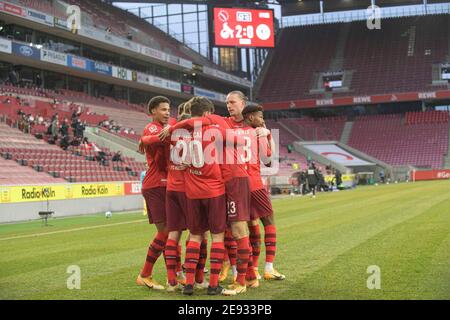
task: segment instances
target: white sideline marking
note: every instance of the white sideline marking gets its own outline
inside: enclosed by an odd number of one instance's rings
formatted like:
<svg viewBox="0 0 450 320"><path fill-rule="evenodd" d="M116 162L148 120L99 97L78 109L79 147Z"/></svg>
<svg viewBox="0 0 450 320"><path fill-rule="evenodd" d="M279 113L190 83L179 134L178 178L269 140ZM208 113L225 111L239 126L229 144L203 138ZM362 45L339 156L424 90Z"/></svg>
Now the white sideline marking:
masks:
<svg viewBox="0 0 450 320"><path fill-rule="evenodd" d="M53 232L41 233L26 235L12 237L4 238L0 238L0 241L12 240L26 238L36 237L55 234L72 232L79 231L94 229L102 228L107 227L121 225L136 223L142 222L145 221L149 221L146 219L142 219L140 220L132 221L116 223L112 224L96 226L77 228L65 230L55 231Z"/></svg>

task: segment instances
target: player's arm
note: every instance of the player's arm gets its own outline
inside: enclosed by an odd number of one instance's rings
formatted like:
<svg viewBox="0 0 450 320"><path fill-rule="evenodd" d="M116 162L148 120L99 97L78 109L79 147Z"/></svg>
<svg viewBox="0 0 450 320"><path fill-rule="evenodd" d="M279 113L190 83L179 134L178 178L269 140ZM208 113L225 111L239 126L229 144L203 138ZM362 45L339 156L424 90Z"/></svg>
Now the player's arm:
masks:
<svg viewBox="0 0 450 320"><path fill-rule="evenodd" d="M264 164L269 167L271 166L272 158L273 153L274 155L275 149L275 143L271 134L270 130L264 127L258 128L257 127L256 131L258 138L259 145L261 148L260 153L260 157Z"/></svg>
<svg viewBox="0 0 450 320"><path fill-rule="evenodd" d="M270 141L269 139L265 137L263 138L258 139L258 144L260 160L264 163L265 166L270 167L271 165L272 160L271 155L272 157L272 151Z"/></svg>
<svg viewBox="0 0 450 320"><path fill-rule="evenodd" d="M193 130L195 126L196 125L200 123L202 127L208 126L214 124L216 124L207 116L205 117L200 117L188 119L179 122L169 128L169 132L171 133L176 130L178 129L182 129Z"/></svg>
<svg viewBox="0 0 450 320"><path fill-rule="evenodd" d="M232 128L228 122L226 121L224 117L218 115L212 114L205 117L210 121L212 125L217 125L222 128L228 129L232 129Z"/></svg>
<svg viewBox="0 0 450 320"><path fill-rule="evenodd" d="M206 117L201 117L197 118L187 119L179 122L173 125L169 125L164 128L160 131L159 135L159 139L164 140L168 137L175 131L181 129L190 130L192 131L198 123L200 123L202 127L207 126L212 124L211 120Z"/></svg>
<svg viewBox="0 0 450 320"><path fill-rule="evenodd" d="M222 136L226 139L233 139L235 142L235 146L242 146L246 143L240 139L235 139L239 136L232 131L227 129L232 129L230 125L226 122L224 118L220 116L212 114L207 116L203 117L188 119L182 121L177 123L176 125L172 126L167 129L169 134L172 134L175 130L180 129L194 130L195 127L199 122L203 128L204 127L213 125L218 126L214 128L216 128L221 132ZM160 137L165 137L165 135L160 135Z"/></svg>
<svg viewBox="0 0 450 320"><path fill-rule="evenodd" d="M269 142L270 140L270 154L268 154L268 157L270 157L270 163L269 161L268 166L271 166L273 158L273 156L275 153L275 148L276 148L274 139L273 139L272 135L268 136L270 137Z"/></svg>
<svg viewBox="0 0 450 320"><path fill-rule="evenodd" d="M176 130L178 129L182 129L193 130L195 125L199 123L200 123L202 127L208 126L211 125L218 125L219 127L226 128L230 128L230 127L223 117L217 115L211 114L213 115L209 115L202 117L187 119L177 123L169 128L169 132L171 133Z"/></svg>
<svg viewBox="0 0 450 320"><path fill-rule="evenodd" d="M149 136L145 136L141 137L140 142L145 146L143 147L154 146L162 146L163 144L158 135L147 135Z"/></svg>
<svg viewBox="0 0 450 320"><path fill-rule="evenodd" d="M145 149L150 146L163 146L165 142L165 141L160 140L159 135L148 134L145 130L140 140L138 148L139 152L144 153L145 153Z"/></svg>
<svg viewBox="0 0 450 320"><path fill-rule="evenodd" d="M239 135L235 134L233 129L227 121L223 117L216 115L212 114L205 117L206 118L210 120L211 124L211 125L215 125L218 127L216 127L221 133L224 138L225 138L224 143L229 139L234 141L234 145L235 147L239 147L246 146L247 144L245 140L246 139L240 139L243 138Z"/></svg>
<svg viewBox="0 0 450 320"><path fill-rule="evenodd" d="M179 129L194 130L196 125L200 124L203 128L204 127L212 125L217 125L223 128L231 128L224 118L220 116L212 114L204 117L200 117L189 119L184 120L177 123L171 126L167 126L160 132L159 136L162 141L167 137L171 135L175 130Z"/></svg>

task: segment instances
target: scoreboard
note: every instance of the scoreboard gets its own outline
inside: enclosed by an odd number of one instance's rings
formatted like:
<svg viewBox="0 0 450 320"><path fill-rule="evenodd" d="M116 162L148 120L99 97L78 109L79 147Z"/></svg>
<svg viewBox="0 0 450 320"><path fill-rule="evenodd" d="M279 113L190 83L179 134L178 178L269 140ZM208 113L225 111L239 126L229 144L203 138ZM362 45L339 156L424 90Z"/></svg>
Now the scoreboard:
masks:
<svg viewBox="0 0 450 320"><path fill-rule="evenodd" d="M214 45L217 47L241 47L256 48L260 47L269 48L274 48L274 15L273 10L267 9L228 8L223 8L217 7L213 9L214 37Z"/></svg>

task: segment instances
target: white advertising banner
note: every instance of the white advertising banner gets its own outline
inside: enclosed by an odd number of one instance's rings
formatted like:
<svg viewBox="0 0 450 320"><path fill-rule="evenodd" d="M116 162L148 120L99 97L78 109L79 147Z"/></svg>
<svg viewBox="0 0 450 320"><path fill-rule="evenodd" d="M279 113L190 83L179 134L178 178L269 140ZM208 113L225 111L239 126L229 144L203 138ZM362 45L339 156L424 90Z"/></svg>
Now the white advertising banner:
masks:
<svg viewBox="0 0 450 320"><path fill-rule="evenodd" d="M88 27L90 26L84 26L84 25L79 29L78 30L78 35L79 35L92 39L100 41L104 41L104 37L102 37L101 33L94 28Z"/></svg>
<svg viewBox="0 0 450 320"><path fill-rule="evenodd" d="M6 13L17 16L21 17L26 18L27 14L26 9L20 6L5 2L1 1L0 4L0 11Z"/></svg>
<svg viewBox="0 0 450 320"><path fill-rule="evenodd" d="M150 76L148 74L140 73L142 72L137 72L137 82L140 83L150 85Z"/></svg>
<svg viewBox="0 0 450 320"><path fill-rule="evenodd" d="M7 13L12 15L21 17L31 21L43 24L50 26L54 26L54 17L51 15L32 9L24 7L14 4L2 1L0 3L0 11Z"/></svg>
<svg viewBox="0 0 450 320"><path fill-rule="evenodd" d="M9 40L4 39L0 39L0 52L11 54L12 52L12 42Z"/></svg>
<svg viewBox="0 0 450 320"><path fill-rule="evenodd" d="M175 56L168 54L166 56L167 62L178 65L180 64L179 58Z"/></svg>
<svg viewBox="0 0 450 320"><path fill-rule="evenodd" d="M310 144L312 145L304 145L304 147L333 161L344 166L358 166L373 165L373 163L368 162L357 157L353 155L336 145L332 144L314 144L316 145Z"/></svg>
<svg viewBox="0 0 450 320"><path fill-rule="evenodd" d="M187 60L182 58L179 58L179 62L180 66L181 66L190 70L191 68L192 70L193 65L192 61Z"/></svg>
<svg viewBox="0 0 450 320"><path fill-rule="evenodd" d="M28 8L26 9L27 13L27 17L25 17L29 20L43 24L54 27L54 17L45 13L31 9Z"/></svg>
<svg viewBox="0 0 450 320"><path fill-rule="evenodd" d="M139 48L138 44L132 41L119 37L110 34L105 32L103 35L104 39L104 42L107 42L124 49L130 50L134 52L139 52Z"/></svg>
<svg viewBox="0 0 450 320"><path fill-rule="evenodd" d="M140 53L147 56L154 58L159 60L166 61L166 53L163 52L149 47L143 46L141 46L140 49Z"/></svg>
<svg viewBox="0 0 450 320"><path fill-rule="evenodd" d="M149 79L150 85L157 87L166 89L174 91L181 92L181 84L173 81L168 80L153 76L149 76Z"/></svg>
<svg viewBox="0 0 450 320"><path fill-rule="evenodd" d="M132 71L128 69L120 67L114 66L112 68L112 73L113 77L118 78L124 80L132 81Z"/></svg>
<svg viewBox="0 0 450 320"><path fill-rule="evenodd" d="M203 73L228 81L238 83L246 86L251 87L252 85L251 81L237 77L221 71L205 66L203 66Z"/></svg>
<svg viewBox="0 0 450 320"><path fill-rule="evenodd" d="M105 43L119 47L136 52L139 52L139 48L138 44L132 41L122 38L101 30L88 26L84 26L77 31L79 35Z"/></svg>
<svg viewBox="0 0 450 320"><path fill-rule="evenodd" d="M67 55L63 53L53 51L44 49L42 49L41 52L41 61L67 66Z"/></svg>
<svg viewBox="0 0 450 320"><path fill-rule="evenodd" d="M174 91L181 92L181 85L180 83L168 80L166 80L167 86L167 88Z"/></svg>
<svg viewBox="0 0 450 320"><path fill-rule="evenodd" d="M198 96L202 96L208 98L208 99L217 101L221 102L225 102L226 98L226 95L211 91L208 90L195 87L194 90L194 94Z"/></svg>
<svg viewBox="0 0 450 320"><path fill-rule="evenodd" d="M70 30L67 26L67 21L63 19L58 17L54 17L54 26L58 28L60 28L66 30Z"/></svg>

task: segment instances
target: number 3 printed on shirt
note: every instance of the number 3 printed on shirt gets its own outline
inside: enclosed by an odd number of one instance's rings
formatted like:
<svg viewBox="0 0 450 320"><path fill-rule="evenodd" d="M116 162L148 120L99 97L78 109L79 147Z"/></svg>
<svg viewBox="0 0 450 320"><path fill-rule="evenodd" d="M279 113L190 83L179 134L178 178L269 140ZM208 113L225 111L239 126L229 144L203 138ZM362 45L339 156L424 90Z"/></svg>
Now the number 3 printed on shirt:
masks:
<svg viewBox="0 0 450 320"><path fill-rule="evenodd" d="M227 201L227 213L230 217L230 215L235 215L236 213L236 205L235 201Z"/></svg>
<svg viewBox="0 0 450 320"><path fill-rule="evenodd" d="M251 141L250 137L243 137L245 141L245 145L241 147L242 152L243 151L240 155L240 156L242 163L246 163L250 161L252 156L251 151Z"/></svg>

